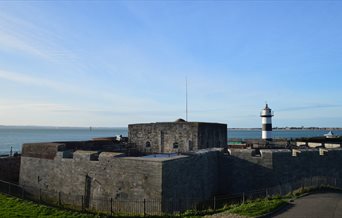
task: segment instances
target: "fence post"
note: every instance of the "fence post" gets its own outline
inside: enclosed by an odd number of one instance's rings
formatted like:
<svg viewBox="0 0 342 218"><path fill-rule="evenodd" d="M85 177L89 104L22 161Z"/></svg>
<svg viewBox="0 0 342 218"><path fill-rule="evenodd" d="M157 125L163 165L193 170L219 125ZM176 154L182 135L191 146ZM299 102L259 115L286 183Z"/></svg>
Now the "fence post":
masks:
<svg viewBox="0 0 342 218"><path fill-rule="evenodd" d="M181 211L182 206L181 202L181 198L179 198L178 204L177 211Z"/></svg>
<svg viewBox="0 0 342 218"><path fill-rule="evenodd" d="M61 192L58 192L58 205L61 206Z"/></svg>
<svg viewBox="0 0 342 218"><path fill-rule="evenodd" d="M42 192L40 187L39 192L39 202L43 201L42 200Z"/></svg>
<svg viewBox="0 0 342 218"><path fill-rule="evenodd" d="M144 197L143 204L143 211L144 209L143 214L144 218L146 215L146 200Z"/></svg>
<svg viewBox="0 0 342 218"><path fill-rule="evenodd" d="M242 200L242 204L246 203L245 202L245 193L243 191Z"/></svg>
<svg viewBox="0 0 342 218"><path fill-rule="evenodd" d="M113 214L113 200L111 197L110 202L111 206L110 204L110 210L111 212L110 213L112 218Z"/></svg>
<svg viewBox="0 0 342 218"><path fill-rule="evenodd" d="M215 212L216 210L216 196L214 196L213 201L213 208Z"/></svg>
<svg viewBox="0 0 342 218"><path fill-rule="evenodd" d="M83 212L84 210L84 198L82 194L81 199L81 208Z"/></svg>
<svg viewBox="0 0 342 218"><path fill-rule="evenodd" d="M9 188L8 191L9 196L11 193L11 185L12 184L8 183Z"/></svg>
<svg viewBox="0 0 342 218"><path fill-rule="evenodd" d="M23 200L24 198L24 189L25 188L21 187L21 192L22 190L21 196Z"/></svg>

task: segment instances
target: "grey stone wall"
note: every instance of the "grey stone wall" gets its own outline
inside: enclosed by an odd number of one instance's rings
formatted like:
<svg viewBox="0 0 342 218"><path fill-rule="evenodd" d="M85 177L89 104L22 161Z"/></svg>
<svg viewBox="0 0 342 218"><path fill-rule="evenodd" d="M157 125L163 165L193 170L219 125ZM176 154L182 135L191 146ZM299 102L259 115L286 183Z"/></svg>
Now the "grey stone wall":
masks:
<svg viewBox="0 0 342 218"><path fill-rule="evenodd" d="M202 150L189 156L187 155L180 155L163 158L124 157L123 154L110 152L82 151L80 150L75 152L68 150L62 151L58 151L54 159L41 158L25 156L21 159L20 180L20 184L24 186L27 191L34 195L38 195L41 193L46 193L47 197L53 201L57 201L58 196L66 196L70 195L70 199L63 197L63 202L81 206L81 196L85 201L86 207L107 210L110 197L114 200L123 200L127 202L121 205L123 211L131 209L124 207L137 200L154 200L154 208L149 208L153 211L169 211L175 204L175 202L179 202L178 209L186 209L194 204L208 199L218 193L218 182L219 174L218 159L222 149L211 149L209 150ZM101 199L108 201L98 201Z"/></svg>
<svg viewBox="0 0 342 218"><path fill-rule="evenodd" d="M318 149L301 150L295 158L290 150L263 149L259 151L252 149L232 149L229 155L222 152L223 149L206 149L184 155L157 158L135 157L125 157L122 153L74 150L67 150L59 151L51 148L47 155L39 155L38 151L33 152L27 144L27 153L22 155L20 170L20 184L37 195L39 189L51 191L50 195L57 196L56 193L83 196L89 207L106 208L105 204L98 206L98 199L128 200L122 206L130 207L129 202L136 200L159 200L156 207L150 210L171 211L176 202L178 202L177 208L182 210L201 202L210 199L215 195L226 195L263 189L310 177L325 176L336 178L342 178L342 149L329 149L321 156ZM51 158L54 151L56 156ZM74 200L69 202L75 204Z"/></svg>
<svg viewBox="0 0 342 218"><path fill-rule="evenodd" d="M139 150L144 152L159 153L182 152L195 151L200 149L216 147L225 147L227 143L227 124L208 123L188 122L170 122L168 123L159 123L137 124L132 124L128 126L128 134L129 142L136 145ZM175 148L175 142L177 145Z"/></svg>
<svg viewBox="0 0 342 218"><path fill-rule="evenodd" d="M302 150L296 157L292 156L292 151L285 149L278 150L274 149L263 149L260 156L256 155L255 149L246 149L242 150L238 149L231 149L231 155L222 155L220 159L220 193L227 194L239 193L266 188L275 186L286 183L297 182L304 178L322 176L336 178L342 178L342 169L339 167L342 163L342 149L329 149L327 153L323 156L319 156L319 149L314 149Z"/></svg>
<svg viewBox="0 0 342 218"><path fill-rule="evenodd" d="M163 162L162 174L163 180L162 188L163 192L163 205L164 211L168 211L172 205L171 204L177 203L185 209L196 203L207 200L211 198L218 193L219 175L218 159L221 151L217 149L215 150L209 150L200 152L185 158L175 159Z"/></svg>
<svg viewBox="0 0 342 218"><path fill-rule="evenodd" d="M40 189L52 192L51 197L57 197L53 193L60 192L65 195L82 196L87 200L90 207L95 206L91 203L98 199L107 199L107 204L110 197L115 200L146 199L160 199L162 192L162 163L156 160L143 158L122 157L119 153L103 152L99 155L95 152L91 151L77 151L70 155L64 155L68 151L57 152L57 156L53 160L31 157L22 157L21 161L20 176L20 185L23 185L28 190L38 190ZM38 194L37 192L31 194Z"/></svg>
<svg viewBox="0 0 342 218"><path fill-rule="evenodd" d="M227 125L225 124L221 124L203 123L199 123L198 130L199 131L198 136L198 149L212 148L216 147L227 147Z"/></svg>
<svg viewBox="0 0 342 218"><path fill-rule="evenodd" d="M14 183L18 183L19 179L20 160L20 156L16 156L14 157L1 157L0 160L0 180L4 180L5 181Z"/></svg>

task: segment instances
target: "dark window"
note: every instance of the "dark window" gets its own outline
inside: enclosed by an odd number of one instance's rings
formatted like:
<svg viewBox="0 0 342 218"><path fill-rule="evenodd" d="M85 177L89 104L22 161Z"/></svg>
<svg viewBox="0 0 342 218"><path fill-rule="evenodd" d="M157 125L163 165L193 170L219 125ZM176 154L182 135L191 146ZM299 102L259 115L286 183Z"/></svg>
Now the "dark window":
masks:
<svg viewBox="0 0 342 218"><path fill-rule="evenodd" d="M179 145L176 141L174 144L173 142L173 148L176 149L180 146Z"/></svg>
<svg viewBox="0 0 342 218"><path fill-rule="evenodd" d="M145 145L147 147L151 147L151 144L148 140Z"/></svg>

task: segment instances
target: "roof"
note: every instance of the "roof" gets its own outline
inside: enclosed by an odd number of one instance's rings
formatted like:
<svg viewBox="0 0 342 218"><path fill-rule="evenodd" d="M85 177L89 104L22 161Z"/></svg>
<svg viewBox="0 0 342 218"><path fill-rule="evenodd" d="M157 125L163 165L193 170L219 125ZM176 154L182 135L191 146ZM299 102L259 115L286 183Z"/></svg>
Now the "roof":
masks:
<svg viewBox="0 0 342 218"><path fill-rule="evenodd" d="M176 122L178 123L183 122L188 122L184 120L185 119L180 118L175 121Z"/></svg>

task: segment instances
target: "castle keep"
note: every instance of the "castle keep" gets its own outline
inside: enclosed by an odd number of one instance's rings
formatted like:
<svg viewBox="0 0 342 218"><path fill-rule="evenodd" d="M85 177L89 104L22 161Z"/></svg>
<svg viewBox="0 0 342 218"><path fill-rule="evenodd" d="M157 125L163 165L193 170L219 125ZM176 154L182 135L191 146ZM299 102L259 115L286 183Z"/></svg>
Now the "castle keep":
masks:
<svg viewBox="0 0 342 218"><path fill-rule="evenodd" d="M196 151L200 149L226 146L227 140L227 124L196 122L187 122L181 119L179 119L174 122L166 122L142 124L132 124L128 126L128 134L129 142L136 145L139 151L154 153L164 153L181 152Z"/></svg>

